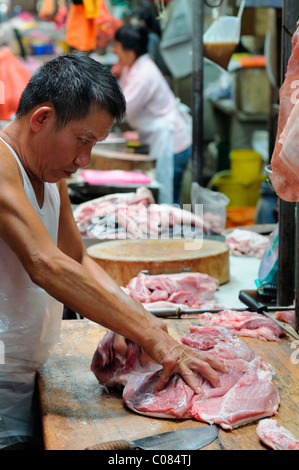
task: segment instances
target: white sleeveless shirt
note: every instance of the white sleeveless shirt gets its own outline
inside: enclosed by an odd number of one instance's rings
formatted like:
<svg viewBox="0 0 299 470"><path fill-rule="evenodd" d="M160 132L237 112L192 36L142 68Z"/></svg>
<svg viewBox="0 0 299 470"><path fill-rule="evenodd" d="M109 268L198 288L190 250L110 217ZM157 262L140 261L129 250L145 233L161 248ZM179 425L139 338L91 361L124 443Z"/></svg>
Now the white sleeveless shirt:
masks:
<svg viewBox="0 0 299 470"><path fill-rule="evenodd" d="M62 304L51 297L42 289L33 283L16 255L1 238L0 241L0 345L1 349L0 362L0 448L10 443L8 436L29 436L33 433L31 409L36 370L46 361L49 352L58 339L62 317ZM54 244L57 244L60 204L59 192L56 184L50 183L44 183L44 202L42 208L39 207L34 191L27 174L15 151L2 139L15 157L22 173L26 195L45 226Z"/></svg>

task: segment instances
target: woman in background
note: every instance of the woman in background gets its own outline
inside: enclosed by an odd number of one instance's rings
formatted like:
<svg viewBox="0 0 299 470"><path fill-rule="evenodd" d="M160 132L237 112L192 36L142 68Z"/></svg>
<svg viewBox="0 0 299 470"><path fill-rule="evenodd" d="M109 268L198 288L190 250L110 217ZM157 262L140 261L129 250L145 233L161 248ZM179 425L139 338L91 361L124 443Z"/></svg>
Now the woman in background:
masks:
<svg viewBox="0 0 299 470"><path fill-rule="evenodd" d="M191 117L188 112L188 108L177 99L157 66L148 54L148 29L138 25L125 25L116 32L114 51L118 57L121 70L119 81L127 102L127 110L126 114L128 123L132 128L138 131L141 144L149 145L149 154L156 158L156 179L160 185L159 192L159 203L180 204L180 197L182 178L189 161L191 154L192 135L191 128Z"/></svg>

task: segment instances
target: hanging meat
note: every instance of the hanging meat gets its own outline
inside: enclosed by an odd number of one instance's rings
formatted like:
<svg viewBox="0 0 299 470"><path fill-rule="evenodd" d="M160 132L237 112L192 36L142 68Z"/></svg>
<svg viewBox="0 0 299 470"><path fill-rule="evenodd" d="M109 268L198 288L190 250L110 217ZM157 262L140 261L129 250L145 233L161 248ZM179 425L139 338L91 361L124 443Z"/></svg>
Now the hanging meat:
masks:
<svg viewBox="0 0 299 470"><path fill-rule="evenodd" d="M279 93L280 105L276 141L271 161L272 171L271 181L277 194L281 199L291 202L299 201L299 135L298 130L299 108L299 22L297 22L297 29L292 38L292 52L290 57L284 82Z"/></svg>

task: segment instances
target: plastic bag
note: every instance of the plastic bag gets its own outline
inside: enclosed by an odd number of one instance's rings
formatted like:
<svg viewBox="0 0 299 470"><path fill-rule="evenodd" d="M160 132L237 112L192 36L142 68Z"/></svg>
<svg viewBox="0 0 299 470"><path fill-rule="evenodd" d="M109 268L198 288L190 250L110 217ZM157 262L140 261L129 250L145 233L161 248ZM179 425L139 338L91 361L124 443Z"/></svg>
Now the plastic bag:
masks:
<svg viewBox="0 0 299 470"><path fill-rule="evenodd" d="M97 30L97 37L96 41L97 45L97 49L102 49L106 47L110 43L114 40L115 32L123 25L123 21L113 16L110 12L106 4L105 0L101 0L99 11L99 14L96 20Z"/></svg>
<svg viewBox="0 0 299 470"><path fill-rule="evenodd" d="M97 30L96 21L94 18L86 18L85 13L85 9L83 4L77 4L71 3L70 6L69 13L66 24L66 34L65 39L67 44L71 47L78 50L88 52L93 51L96 47L96 34Z"/></svg>
<svg viewBox="0 0 299 470"><path fill-rule="evenodd" d="M13 55L7 47L0 48L0 120L10 120L15 114L17 110L19 100L23 91L31 77L29 70Z"/></svg>
<svg viewBox="0 0 299 470"><path fill-rule="evenodd" d="M165 62L173 77L179 79L187 76L192 73L192 6L191 2L183 0L172 0L168 6L165 13L164 24L162 28L162 36L160 44L160 51L164 61Z"/></svg>
<svg viewBox="0 0 299 470"><path fill-rule="evenodd" d="M39 19L47 21L53 21L56 14L58 10L58 5L57 0L43 0L43 1L39 3L38 11L38 15Z"/></svg>
<svg viewBox="0 0 299 470"><path fill-rule="evenodd" d="M210 229L216 232L221 233L225 229L226 225L226 207L230 201L228 197L222 193L211 190L210 189L201 187L197 182L193 182L191 186L191 199L192 211L195 212L195 204L203 204L203 219Z"/></svg>
<svg viewBox="0 0 299 470"><path fill-rule="evenodd" d="M221 16L214 20L214 21L205 33L203 37L204 49L204 56L216 63L225 69L227 68L232 55L240 41L241 21L242 14L244 9L246 0L242 0L240 8L237 17L231 16Z"/></svg>

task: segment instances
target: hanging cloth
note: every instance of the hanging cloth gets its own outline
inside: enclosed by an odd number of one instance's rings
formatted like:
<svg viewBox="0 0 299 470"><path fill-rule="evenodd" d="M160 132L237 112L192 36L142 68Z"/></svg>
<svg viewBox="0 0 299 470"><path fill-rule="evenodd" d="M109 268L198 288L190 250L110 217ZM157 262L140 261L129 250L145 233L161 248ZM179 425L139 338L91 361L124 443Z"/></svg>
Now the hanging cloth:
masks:
<svg viewBox="0 0 299 470"><path fill-rule="evenodd" d="M96 47L96 23L94 18L87 18L85 14L85 6L80 4L76 5L72 3L70 7L69 13L66 24L66 41L69 46L75 49L87 52L94 50Z"/></svg>

